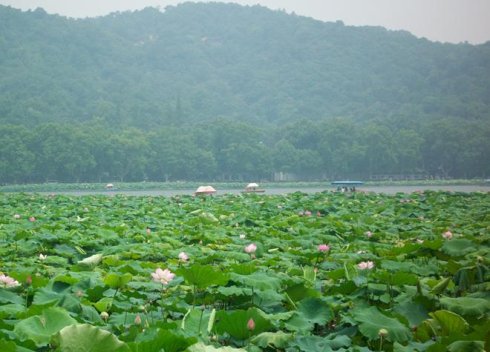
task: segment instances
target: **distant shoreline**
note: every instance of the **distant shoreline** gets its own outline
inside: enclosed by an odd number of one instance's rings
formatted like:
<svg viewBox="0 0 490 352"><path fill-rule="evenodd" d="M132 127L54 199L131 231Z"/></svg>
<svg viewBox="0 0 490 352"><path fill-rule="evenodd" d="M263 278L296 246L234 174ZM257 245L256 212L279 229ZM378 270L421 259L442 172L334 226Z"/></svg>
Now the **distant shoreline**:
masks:
<svg viewBox="0 0 490 352"><path fill-rule="evenodd" d="M113 189L106 189L107 183L50 183L38 184L6 185L0 186L0 192L62 192L107 191L108 193L112 191L141 191L164 190L186 190L195 189L201 185L211 185L217 189L238 190L244 189L248 182L212 182L208 181L198 182L185 182L134 182L124 183L113 182ZM457 186L466 185L490 185L490 180L480 179L464 180L466 179L459 179L457 180L429 180L397 181L365 181L363 187L392 186L446 186L453 185ZM330 184L333 181L299 182L261 182L260 186L265 189L272 188L284 189L297 188L320 188L333 189L336 187Z"/></svg>

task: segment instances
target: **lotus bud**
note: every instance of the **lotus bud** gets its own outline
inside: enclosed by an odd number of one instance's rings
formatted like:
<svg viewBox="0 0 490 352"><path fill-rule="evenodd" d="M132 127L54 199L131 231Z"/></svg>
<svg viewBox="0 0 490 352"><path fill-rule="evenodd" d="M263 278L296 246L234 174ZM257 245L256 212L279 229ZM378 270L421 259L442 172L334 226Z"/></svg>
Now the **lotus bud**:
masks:
<svg viewBox="0 0 490 352"><path fill-rule="evenodd" d="M247 323L247 329L251 331L253 331L255 328L255 323L253 319L251 318L250 318Z"/></svg>
<svg viewBox="0 0 490 352"><path fill-rule="evenodd" d="M109 317L109 314L106 312L104 311L100 313L100 317L105 321L107 321Z"/></svg>
<svg viewBox="0 0 490 352"><path fill-rule="evenodd" d="M387 329L383 328L381 328L380 330L379 328L378 336L381 337L386 337L388 334L389 333Z"/></svg>

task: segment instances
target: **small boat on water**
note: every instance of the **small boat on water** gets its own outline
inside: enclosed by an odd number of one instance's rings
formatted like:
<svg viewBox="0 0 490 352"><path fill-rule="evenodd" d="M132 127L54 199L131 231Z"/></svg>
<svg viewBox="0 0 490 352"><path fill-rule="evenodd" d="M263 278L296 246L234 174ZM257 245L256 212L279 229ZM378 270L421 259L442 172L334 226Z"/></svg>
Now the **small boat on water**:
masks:
<svg viewBox="0 0 490 352"><path fill-rule="evenodd" d="M265 189L260 189L258 184L256 183L249 183L242 192L245 193L261 193L265 192Z"/></svg>
<svg viewBox="0 0 490 352"><path fill-rule="evenodd" d="M356 190L356 186L360 186L364 184L363 183L362 181L335 181L331 183L332 185L337 186L337 191L345 192L348 191L355 192Z"/></svg>
<svg viewBox="0 0 490 352"><path fill-rule="evenodd" d="M199 186L195 192L194 191L194 195L198 196L199 195L211 195L217 192L213 187L208 185L209 186Z"/></svg>

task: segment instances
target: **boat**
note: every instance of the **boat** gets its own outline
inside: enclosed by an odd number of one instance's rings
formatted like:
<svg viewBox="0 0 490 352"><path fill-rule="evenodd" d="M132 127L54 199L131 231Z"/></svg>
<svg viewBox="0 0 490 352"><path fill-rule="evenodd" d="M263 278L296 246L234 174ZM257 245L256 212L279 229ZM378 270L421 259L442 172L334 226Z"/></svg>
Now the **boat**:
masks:
<svg viewBox="0 0 490 352"><path fill-rule="evenodd" d="M356 181L345 180L341 181L335 181L331 182L332 185L337 186L337 191L345 192L346 191L350 191L355 192L356 190L356 186L360 186L364 184L362 181Z"/></svg>

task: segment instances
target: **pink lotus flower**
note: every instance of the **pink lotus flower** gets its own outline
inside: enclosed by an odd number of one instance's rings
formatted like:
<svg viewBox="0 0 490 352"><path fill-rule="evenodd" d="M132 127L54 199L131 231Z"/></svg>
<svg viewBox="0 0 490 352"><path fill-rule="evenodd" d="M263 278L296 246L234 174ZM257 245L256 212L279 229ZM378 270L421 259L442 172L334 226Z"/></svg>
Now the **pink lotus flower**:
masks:
<svg viewBox="0 0 490 352"><path fill-rule="evenodd" d="M6 275L2 274L1 276L0 274L0 287L7 288L15 287L20 286L20 283L16 280Z"/></svg>
<svg viewBox="0 0 490 352"><path fill-rule="evenodd" d="M36 218L32 216L30 217L29 218L30 223L31 222L35 222L36 220Z"/></svg>
<svg viewBox="0 0 490 352"><path fill-rule="evenodd" d="M255 324L254 320L251 318L250 318L247 323L247 329L251 331L253 331L254 330L256 325Z"/></svg>
<svg viewBox="0 0 490 352"><path fill-rule="evenodd" d="M306 216L311 216L312 215L311 211L307 210L304 212L305 217Z"/></svg>
<svg viewBox="0 0 490 352"><path fill-rule="evenodd" d="M442 237L446 239L447 240L448 240L452 239L453 235L451 231L447 230L449 231L444 232L442 235Z"/></svg>
<svg viewBox="0 0 490 352"><path fill-rule="evenodd" d="M371 231L367 231L366 233L365 231L365 235L367 238L371 238L373 235L373 233Z"/></svg>
<svg viewBox="0 0 490 352"><path fill-rule="evenodd" d="M151 229L147 227L146 230L146 234L149 235L151 234Z"/></svg>
<svg viewBox="0 0 490 352"><path fill-rule="evenodd" d="M374 263L371 261L367 261L365 262L361 262L357 265L358 269L362 270L373 269L374 267Z"/></svg>
<svg viewBox="0 0 490 352"><path fill-rule="evenodd" d="M134 320L134 324L137 325L141 325L142 321L141 316L138 314L137 314Z"/></svg>
<svg viewBox="0 0 490 352"><path fill-rule="evenodd" d="M182 262L187 262L189 258L187 254L184 252L180 252L178 255L179 260Z"/></svg>
<svg viewBox="0 0 490 352"><path fill-rule="evenodd" d="M327 252L331 249L330 248L327 244L322 244L318 245L318 251L323 252Z"/></svg>
<svg viewBox="0 0 490 352"><path fill-rule="evenodd" d="M253 243L250 244L244 248L244 251L249 254L251 254L255 253L255 252L257 248L257 246Z"/></svg>
<svg viewBox="0 0 490 352"><path fill-rule="evenodd" d="M155 272L150 274L152 277L154 281L162 283L163 285L167 285L175 276L175 274L171 272L171 271L167 269L163 270L161 268L157 268Z"/></svg>

